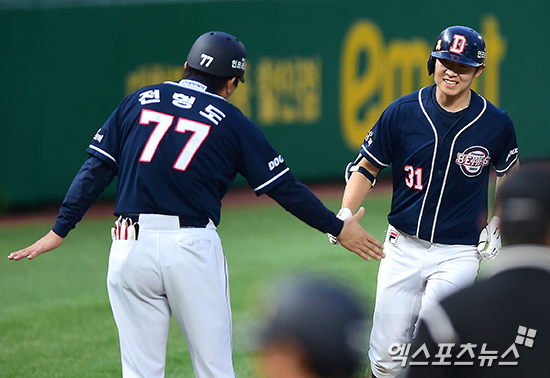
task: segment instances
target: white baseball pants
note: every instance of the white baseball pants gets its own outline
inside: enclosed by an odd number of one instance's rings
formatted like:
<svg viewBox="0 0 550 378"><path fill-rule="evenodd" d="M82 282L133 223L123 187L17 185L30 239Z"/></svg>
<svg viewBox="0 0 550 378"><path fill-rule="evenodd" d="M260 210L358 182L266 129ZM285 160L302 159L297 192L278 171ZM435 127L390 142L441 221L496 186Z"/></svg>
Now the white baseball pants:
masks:
<svg viewBox="0 0 550 378"><path fill-rule="evenodd" d="M390 225L387 232L384 245L386 257L380 261L377 281L376 298L369 354L373 374L377 377L396 377L402 370L401 361L388 353L390 346L395 343L402 344L409 343L412 339L417 320L431 303L439 301L456 291L474 283L478 273L481 258L474 245L463 245L432 244L409 235L401 233Z"/></svg>
<svg viewBox="0 0 550 378"><path fill-rule="evenodd" d="M122 374L124 378L162 378L165 374L166 345L172 313L186 338L196 377L201 378L235 378L232 357L231 317L227 265L219 236L212 222L205 228L180 228L178 217L143 213L139 218L139 240L115 240L111 247L107 280L110 302L119 334L122 364Z"/></svg>

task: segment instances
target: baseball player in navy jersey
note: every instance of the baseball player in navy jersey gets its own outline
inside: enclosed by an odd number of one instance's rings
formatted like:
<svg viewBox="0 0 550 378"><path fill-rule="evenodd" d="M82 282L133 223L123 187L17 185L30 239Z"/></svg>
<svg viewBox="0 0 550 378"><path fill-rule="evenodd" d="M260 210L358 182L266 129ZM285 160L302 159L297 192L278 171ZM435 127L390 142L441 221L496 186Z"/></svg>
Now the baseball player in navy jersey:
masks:
<svg viewBox="0 0 550 378"><path fill-rule="evenodd" d="M115 214L118 218L113 229L107 280L110 302L119 333L123 377L159 378L164 376L167 338L172 313L186 338L196 377L235 377L232 359L231 314L226 260L216 228L220 220L221 201L239 172L245 177L257 195L266 193L299 219L322 232L337 235L342 245L367 260L383 258L382 245L359 225L364 209L344 221L338 218L304 185L294 178L281 155L271 146L258 128L234 106L227 101L244 77L246 66L246 50L241 41L228 33L208 32L198 38L189 51L182 80L148 86L126 97L95 135L87 150L89 155L70 187L52 230L33 245L9 255L9 259L33 258L58 246L108 184L118 175Z"/></svg>
<svg viewBox="0 0 550 378"><path fill-rule="evenodd" d="M392 164L393 192L391 210L388 216L389 225L384 244L386 257L380 263L377 282L376 300L369 355L373 377L396 377L401 371L401 361L396 358L399 346L411 341L417 319L426 307L460 288L475 283L481 258L494 259L500 247L500 235L498 229L498 217L492 217L488 225L488 193L490 165L495 169L497 176L497 190L504 176L518 166L518 149L513 124L506 112L499 109L471 89L472 82L485 68L486 47L482 36L473 29L462 26L453 26L444 30L438 37L428 61L428 73L434 75L435 86L426 87L396 100L387 107L365 139L357 159L348 165L346 172L348 179L338 216L344 219L358 208L373 185L379 171Z"/></svg>

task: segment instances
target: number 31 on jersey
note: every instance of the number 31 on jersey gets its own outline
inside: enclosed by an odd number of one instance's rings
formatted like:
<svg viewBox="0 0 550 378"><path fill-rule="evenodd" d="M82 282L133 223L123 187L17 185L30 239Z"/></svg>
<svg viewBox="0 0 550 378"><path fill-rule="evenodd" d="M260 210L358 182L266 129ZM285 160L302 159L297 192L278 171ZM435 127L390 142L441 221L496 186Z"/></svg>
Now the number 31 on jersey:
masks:
<svg viewBox="0 0 550 378"><path fill-rule="evenodd" d="M423 188L422 179L422 175L423 171L422 168L413 169L415 168L409 165L407 165L403 167L406 173L407 171L407 175L405 178L405 183L408 187L412 189L413 188L418 190L422 190Z"/></svg>

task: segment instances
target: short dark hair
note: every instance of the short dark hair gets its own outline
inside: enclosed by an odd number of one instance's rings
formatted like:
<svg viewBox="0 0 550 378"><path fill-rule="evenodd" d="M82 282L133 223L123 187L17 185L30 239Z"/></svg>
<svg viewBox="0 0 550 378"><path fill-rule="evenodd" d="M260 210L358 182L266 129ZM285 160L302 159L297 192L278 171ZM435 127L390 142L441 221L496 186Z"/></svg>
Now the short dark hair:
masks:
<svg viewBox="0 0 550 378"><path fill-rule="evenodd" d="M498 189L495 205L500 208L501 226L500 226L503 239L507 244L546 244L550 230L550 160L536 160L522 164L518 171L510 175Z"/></svg>
<svg viewBox="0 0 550 378"><path fill-rule="evenodd" d="M184 68L183 75L183 79L190 77L196 77L205 80L213 88L215 92L219 92L232 77L221 77L215 76L199 70L193 68L188 65ZM238 80L236 80L236 85L238 85Z"/></svg>

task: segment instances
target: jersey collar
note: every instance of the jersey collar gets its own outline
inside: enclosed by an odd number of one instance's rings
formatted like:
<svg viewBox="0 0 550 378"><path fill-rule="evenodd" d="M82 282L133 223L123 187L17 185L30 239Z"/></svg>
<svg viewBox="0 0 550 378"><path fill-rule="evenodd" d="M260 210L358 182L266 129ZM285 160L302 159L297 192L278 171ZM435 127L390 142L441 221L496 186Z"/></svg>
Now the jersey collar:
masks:
<svg viewBox="0 0 550 378"><path fill-rule="evenodd" d="M221 96L214 92L214 91L211 87L207 85L205 81L195 77L190 77L183 79L178 82L167 82L165 83L177 85L187 89L193 90L198 92L202 92L219 98L228 101L223 97Z"/></svg>

